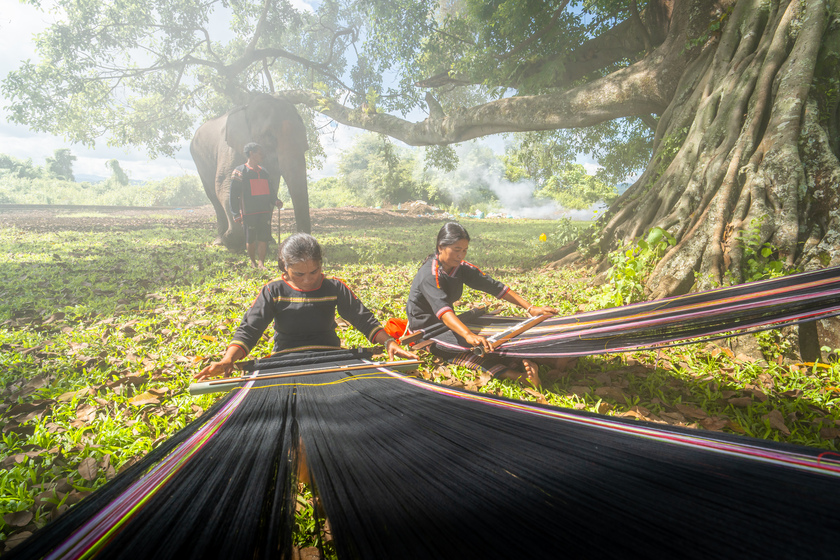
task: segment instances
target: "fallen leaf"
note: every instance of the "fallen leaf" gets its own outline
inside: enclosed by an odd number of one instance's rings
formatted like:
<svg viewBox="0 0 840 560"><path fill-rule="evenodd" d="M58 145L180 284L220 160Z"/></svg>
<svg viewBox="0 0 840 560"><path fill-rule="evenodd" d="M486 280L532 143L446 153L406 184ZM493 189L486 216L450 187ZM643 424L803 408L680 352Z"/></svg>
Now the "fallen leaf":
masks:
<svg viewBox="0 0 840 560"><path fill-rule="evenodd" d="M840 429L832 427L827 427L820 430L820 437L824 439L829 440L840 437Z"/></svg>
<svg viewBox="0 0 840 560"><path fill-rule="evenodd" d="M790 435L790 431L784 422L784 418L781 412L777 410L771 410L768 414L763 416L762 419L767 420L771 427L777 429L786 435Z"/></svg>
<svg viewBox="0 0 840 560"><path fill-rule="evenodd" d="M735 397L727 399L728 403L738 407L748 407L752 405L753 401L752 397Z"/></svg>
<svg viewBox="0 0 840 560"><path fill-rule="evenodd" d="M24 532L17 533L10 536L5 540L6 551L10 550L23 542L31 536L33 532L27 531L22 531Z"/></svg>
<svg viewBox="0 0 840 560"><path fill-rule="evenodd" d="M87 387L77 391L66 392L59 396L57 400L60 402L68 402L72 401L75 397L82 398L95 392L91 388Z"/></svg>
<svg viewBox="0 0 840 560"><path fill-rule="evenodd" d="M746 386L744 390L752 394L754 398L760 402L765 402L769 399L768 395L758 388L750 386Z"/></svg>
<svg viewBox="0 0 840 560"><path fill-rule="evenodd" d="M685 422L685 417L681 413L677 412L663 412L659 414L665 420L671 422Z"/></svg>
<svg viewBox="0 0 840 560"><path fill-rule="evenodd" d="M705 411L694 405L680 403L675 405L678 410L682 414L687 417L700 419L707 418L708 416Z"/></svg>
<svg viewBox="0 0 840 560"><path fill-rule="evenodd" d="M587 386L573 386L569 388L569 393L578 396L582 397L590 393L590 388Z"/></svg>
<svg viewBox="0 0 840 560"><path fill-rule="evenodd" d="M148 404L159 404L158 397L153 394L149 392L145 392L131 398L128 402L136 406L142 406Z"/></svg>
<svg viewBox="0 0 840 560"><path fill-rule="evenodd" d="M83 460L79 465L77 469L80 475L84 479L88 481L92 481L97 478L98 470L98 466L96 461L93 457L88 457Z"/></svg>
<svg viewBox="0 0 840 560"><path fill-rule="evenodd" d="M8 513L3 516L3 519L6 524L13 527L24 527L32 520L33 514L29 511L17 511L19 512Z"/></svg>
<svg viewBox="0 0 840 560"><path fill-rule="evenodd" d="M700 420L700 424L705 428L709 430L718 431L727 426L731 422L728 418L724 416L719 417L707 417Z"/></svg>
<svg viewBox="0 0 840 560"><path fill-rule="evenodd" d="M600 397L604 397L609 398L615 400L619 402L626 402L626 397L624 393L621 389L614 387L600 387L595 390L595 394Z"/></svg>
<svg viewBox="0 0 840 560"><path fill-rule="evenodd" d="M91 420L95 415L97 409L93 406L88 404L83 404L76 408L76 420L83 422L87 422Z"/></svg>

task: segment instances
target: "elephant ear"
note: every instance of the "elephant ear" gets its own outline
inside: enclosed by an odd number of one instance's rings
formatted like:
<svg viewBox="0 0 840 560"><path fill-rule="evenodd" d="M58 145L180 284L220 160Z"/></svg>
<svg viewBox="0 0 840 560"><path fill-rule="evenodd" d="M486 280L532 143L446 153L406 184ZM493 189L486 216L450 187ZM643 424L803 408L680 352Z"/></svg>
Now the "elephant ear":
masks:
<svg viewBox="0 0 840 560"><path fill-rule="evenodd" d="M229 112L227 116L224 128L224 132L225 142L238 154L243 154L243 149L246 144L251 141L251 133L248 120L246 107L242 106L234 109Z"/></svg>

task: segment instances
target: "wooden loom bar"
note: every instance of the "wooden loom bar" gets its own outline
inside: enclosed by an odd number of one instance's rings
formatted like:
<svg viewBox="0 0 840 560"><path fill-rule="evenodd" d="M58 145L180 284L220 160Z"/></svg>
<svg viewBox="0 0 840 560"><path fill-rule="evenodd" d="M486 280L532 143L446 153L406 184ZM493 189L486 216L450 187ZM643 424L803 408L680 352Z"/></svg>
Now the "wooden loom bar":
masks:
<svg viewBox="0 0 840 560"><path fill-rule="evenodd" d="M552 314L545 314L529 318L513 326L508 329L486 339L490 344L492 349L494 350L505 342L523 333L554 315ZM482 346L471 347L472 352L478 356L483 356L485 352Z"/></svg>
<svg viewBox="0 0 840 560"><path fill-rule="evenodd" d="M263 380L305 376L325 373L350 371L388 367L398 370L406 369L420 364L420 360L398 360L389 362L371 362L363 364L357 364L331 367L314 370L302 370L277 374L244 376L218 379L212 381L190 384L189 391L191 395L197 395L228 390L244 382L252 380Z"/></svg>

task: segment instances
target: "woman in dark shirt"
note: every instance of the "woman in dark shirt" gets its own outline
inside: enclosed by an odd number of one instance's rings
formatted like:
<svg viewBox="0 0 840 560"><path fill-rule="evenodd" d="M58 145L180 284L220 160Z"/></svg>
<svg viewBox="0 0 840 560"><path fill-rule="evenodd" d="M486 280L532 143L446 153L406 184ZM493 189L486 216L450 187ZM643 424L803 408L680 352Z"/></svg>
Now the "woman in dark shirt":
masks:
<svg viewBox="0 0 840 560"><path fill-rule="evenodd" d="M273 322L275 331L273 354L335 349L341 346L336 331L335 312L363 333L372 343L385 345L390 360L395 357L416 358L414 354L401 348L384 330L373 315L341 280L326 277L321 271L322 259L320 245L310 234L298 233L287 238L279 247L279 261L282 277L265 285L244 317L222 359L207 366L195 376L200 379L230 374L235 362L247 356L259 340L266 328Z"/></svg>
<svg viewBox="0 0 840 560"><path fill-rule="evenodd" d="M528 301L505 285L485 274L478 267L464 260L471 239L465 228L457 223L451 222L444 225L438 233L435 253L426 259L412 282L407 304L408 328L410 332L443 323L470 346L482 346L487 353L492 350L486 338L471 332L455 314L452 306L461 297L464 284L521 307L531 316L556 313L555 308L531 305ZM479 357L470 352L453 352L433 345L429 348L434 354L451 362L473 369L483 369L498 378L509 379L526 379L536 386L540 384L537 364L530 360L522 360L523 372L512 370L500 356L489 354Z"/></svg>

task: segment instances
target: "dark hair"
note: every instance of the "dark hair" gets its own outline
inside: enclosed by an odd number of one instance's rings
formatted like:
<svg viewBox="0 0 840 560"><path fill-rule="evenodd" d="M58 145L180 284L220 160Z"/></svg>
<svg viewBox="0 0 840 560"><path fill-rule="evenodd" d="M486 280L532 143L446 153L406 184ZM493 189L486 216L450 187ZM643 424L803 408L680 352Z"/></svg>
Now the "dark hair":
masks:
<svg viewBox="0 0 840 560"><path fill-rule="evenodd" d="M435 254L439 254L439 247L452 245L461 240L470 241L470 237L467 231L463 226L456 222L450 222L443 225L438 233L435 246Z"/></svg>
<svg viewBox="0 0 840 560"><path fill-rule="evenodd" d="M253 142L246 144L243 149L243 151L246 156L246 157L250 155L251 152L258 151L262 148L260 145L254 142Z"/></svg>
<svg viewBox="0 0 840 560"><path fill-rule="evenodd" d="M312 260L320 264L322 261L322 254L320 245L314 237L305 233L296 233L285 239L278 247L278 264L279 268L283 273L287 272L287 267L298 263Z"/></svg>

